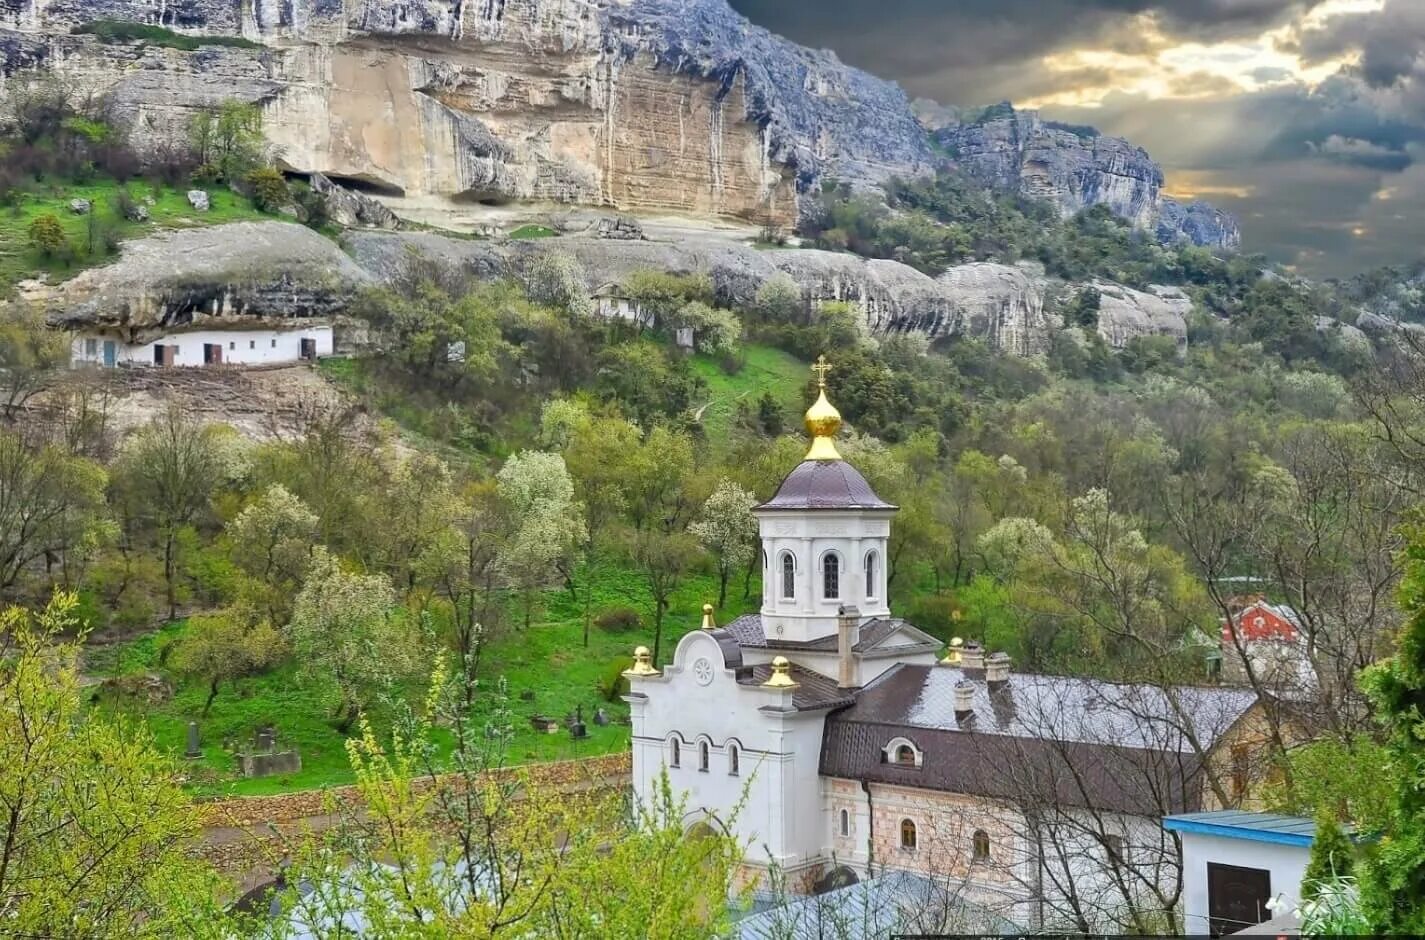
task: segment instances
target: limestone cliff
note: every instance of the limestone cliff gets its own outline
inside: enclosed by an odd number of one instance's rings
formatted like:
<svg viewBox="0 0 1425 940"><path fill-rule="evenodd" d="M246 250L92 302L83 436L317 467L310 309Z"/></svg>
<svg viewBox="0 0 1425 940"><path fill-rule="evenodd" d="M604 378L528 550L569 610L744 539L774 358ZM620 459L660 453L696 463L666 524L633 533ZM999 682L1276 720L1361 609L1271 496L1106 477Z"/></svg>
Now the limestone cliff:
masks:
<svg viewBox="0 0 1425 940"><path fill-rule="evenodd" d="M799 195L825 176L865 182L927 170L934 162L927 138L899 87L843 65L831 52L807 50L751 25L721 0L318 0L7 0L0 4L0 76L42 64L78 88L109 93L142 144L182 135L193 109L234 97L262 105L266 130L286 167L395 194L486 201L532 199L793 222ZM185 34L244 37L254 47L211 46L189 51L138 42L107 44L69 30L101 18L159 25Z"/></svg>
<svg viewBox="0 0 1425 940"><path fill-rule="evenodd" d="M1004 102L962 122L947 111L927 112L928 118L946 123L933 133L952 163L983 184L1054 203L1067 216L1101 203L1117 214L1169 243L1180 238L1215 248L1236 249L1241 241L1236 222L1227 214L1202 203L1183 204L1162 195L1164 178L1162 170L1145 151L1120 138L1105 136L1092 128L1043 120L1035 110L1018 110Z"/></svg>
<svg viewBox="0 0 1425 940"><path fill-rule="evenodd" d="M816 250L763 250L726 240L685 238L673 243L585 236L532 240L470 240L430 233L352 230L343 237L343 248L298 224L274 221L235 223L156 235L126 242L119 261L83 273L49 293L50 324L62 329L98 325L124 331L139 342L168 331L230 323L260 325L291 317L334 317L344 312L356 291L399 274L413 251L483 279L521 277L542 254L558 251L578 261L590 291L640 270L707 274L724 303L748 305L766 280L783 275L797 284L808 311L823 301L845 301L860 310L872 335L906 332L975 338L998 350L1021 357L1044 354L1061 324L1049 296L1062 293L1034 267L977 263L954 267L936 279L900 263ZM1153 294L1096 281L1100 293L1099 330L1109 344L1119 348L1138 335L1168 335L1185 344L1189 299L1174 288L1156 288Z"/></svg>

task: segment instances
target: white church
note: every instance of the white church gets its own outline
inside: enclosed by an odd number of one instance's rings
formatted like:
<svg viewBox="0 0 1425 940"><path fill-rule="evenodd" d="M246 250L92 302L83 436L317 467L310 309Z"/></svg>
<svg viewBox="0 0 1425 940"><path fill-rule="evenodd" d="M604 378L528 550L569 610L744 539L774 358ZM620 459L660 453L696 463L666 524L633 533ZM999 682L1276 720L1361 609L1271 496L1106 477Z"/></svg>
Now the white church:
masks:
<svg viewBox="0 0 1425 940"><path fill-rule="evenodd" d="M824 360L818 364L822 392L805 417L812 447L770 500L755 508L762 543L763 591L760 611L719 627L706 607L703 629L687 634L661 670L641 647L629 671L634 792L639 801L652 802L662 774L686 801L688 830L707 825L733 834L745 848L745 877L759 881L774 865L794 890L812 892L895 874L937 880L955 894L1024 926L1112 927L1119 912L1156 892L1163 907L1174 904L1182 881L1180 846L1160 823L1167 813L1219 808L1203 779L1216 760L1254 745L1254 696L1243 690L1213 686L1149 687L1070 677L1012 674L1009 657L966 642L941 659L942 642L891 614L886 579L887 544L895 511L835 449L841 417L826 397Z"/></svg>

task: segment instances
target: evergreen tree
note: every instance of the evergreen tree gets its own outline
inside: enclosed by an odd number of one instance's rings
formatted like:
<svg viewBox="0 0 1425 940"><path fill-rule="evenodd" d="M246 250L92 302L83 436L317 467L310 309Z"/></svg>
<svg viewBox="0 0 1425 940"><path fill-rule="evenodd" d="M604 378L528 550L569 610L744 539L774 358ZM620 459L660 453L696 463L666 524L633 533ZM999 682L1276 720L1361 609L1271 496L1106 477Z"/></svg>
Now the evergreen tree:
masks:
<svg viewBox="0 0 1425 940"><path fill-rule="evenodd" d="M1425 529L1416 524L1406 554L1406 569L1400 588L1401 605L1408 617L1395 655L1366 670L1361 683L1371 701L1385 733L1388 753L1402 772L1403 785L1397 789L1389 823L1361 880L1363 909L1375 931L1385 933L1425 934L1425 737L1421 737L1425 722Z"/></svg>
<svg viewBox="0 0 1425 940"><path fill-rule="evenodd" d="M1303 877L1301 890L1302 900L1313 900L1321 893L1322 887L1328 883L1351 875L1354 868L1354 847L1334 815L1324 809L1317 813L1314 839L1311 850L1309 862Z"/></svg>

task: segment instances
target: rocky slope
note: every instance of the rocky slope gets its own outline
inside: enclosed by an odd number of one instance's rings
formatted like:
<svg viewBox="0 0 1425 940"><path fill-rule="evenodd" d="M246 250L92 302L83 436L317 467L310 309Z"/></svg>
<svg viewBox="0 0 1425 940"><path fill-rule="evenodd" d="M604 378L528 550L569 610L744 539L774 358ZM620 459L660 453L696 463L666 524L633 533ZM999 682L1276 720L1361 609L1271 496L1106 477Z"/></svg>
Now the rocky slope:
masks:
<svg viewBox="0 0 1425 940"><path fill-rule="evenodd" d="M241 4L206 0L8 0L0 5L0 74L45 65L77 87L109 93L142 144L183 137L192 110L232 97L262 105L265 128L287 168L411 196L487 201L532 199L793 222L799 194L825 176L864 182L928 170L934 160L927 138L899 87L843 65L831 52L807 50L751 25L721 0L421 0L255 0ZM140 42L105 44L70 29L102 18L159 25L193 35L244 37L253 47L212 46L188 51Z"/></svg>
<svg viewBox="0 0 1425 940"><path fill-rule="evenodd" d="M815 250L763 250L714 238L660 242L579 236L536 240L469 240L421 232L351 231L340 246L295 223L271 222L230 224L158 235L126 243L121 260L75 277L47 298L51 324L62 329L94 324L119 329L140 342L166 331L231 323L260 325L288 317L332 317L341 314L358 290L396 275L414 251L484 278L521 277L544 252L560 252L578 261L590 291L642 269L709 274L720 299L733 304L751 304L762 284L773 277L790 277L810 308L823 301L846 301L862 311L872 334L914 331L933 337L949 335L972 337L1010 354L1029 357L1046 352L1061 322L1050 299L1055 287L1034 268L980 263L955 267L935 279L901 263ZM1098 331L1111 346L1122 346L1138 335L1169 335L1185 343L1187 298L1169 299L1102 283Z"/></svg>
<svg viewBox="0 0 1425 940"><path fill-rule="evenodd" d="M1140 228L1153 232L1168 243L1180 238L1213 248L1234 249L1241 245L1237 222L1224 212L1202 203L1183 204L1163 195L1164 173L1145 151L1120 138L1104 136L1092 128L1066 125L1044 120L1033 110L1018 110L1006 103L988 109L970 121L960 122L944 111L925 110L928 120L946 122L934 131L935 140L943 147L949 160L985 185L1021 193L1057 205L1066 216L1101 203Z"/></svg>

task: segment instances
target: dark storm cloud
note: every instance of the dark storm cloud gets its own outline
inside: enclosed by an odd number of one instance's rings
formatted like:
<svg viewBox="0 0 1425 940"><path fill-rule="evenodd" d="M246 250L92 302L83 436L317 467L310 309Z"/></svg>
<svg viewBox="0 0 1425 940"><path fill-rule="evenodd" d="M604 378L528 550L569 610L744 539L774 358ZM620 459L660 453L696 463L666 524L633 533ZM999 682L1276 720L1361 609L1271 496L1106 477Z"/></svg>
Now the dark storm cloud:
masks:
<svg viewBox="0 0 1425 940"><path fill-rule="evenodd" d="M1388 0L1381 12L1333 15L1309 30L1299 24L1322 0L729 0L751 19L799 42L836 49L844 60L900 82L912 93L950 105L975 106L1005 99L1022 101L1082 89L1110 88L1124 74L1095 64L1066 71L1064 58L1051 70L1044 57L1086 49L1147 56L1185 41L1258 40L1267 29L1288 26L1286 48L1313 65L1359 55L1359 64L1309 89L1284 68L1263 67L1254 76L1264 89L1248 93L1217 75L1174 76L1161 99L1114 93L1093 108L1048 107L1045 115L1122 136L1145 148L1166 167L1170 189L1199 196L1239 215L1247 247L1317 274L1343 275L1373 264L1403 262L1419 255L1425 192L1425 0ZM1143 13L1152 13L1157 30L1144 29Z"/></svg>
<svg viewBox="0 0 1425 940"><path fill-rule="evenodd" d="M1170 36L1206 40L1255 34L1319 4L1322 0L730 0L733 6L755 22L805 44L836 49L845 61L898 80L914 93L965 104L1038 94L1053 86L1032 65L1045 54L1085 45L1107 45L1126 54L1152 49L1152 39L1134 26L1133 16L1153 12ZM945 99L947 87L954 87L956 95Z"/></svg>

